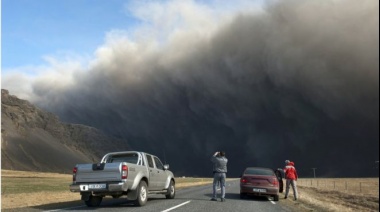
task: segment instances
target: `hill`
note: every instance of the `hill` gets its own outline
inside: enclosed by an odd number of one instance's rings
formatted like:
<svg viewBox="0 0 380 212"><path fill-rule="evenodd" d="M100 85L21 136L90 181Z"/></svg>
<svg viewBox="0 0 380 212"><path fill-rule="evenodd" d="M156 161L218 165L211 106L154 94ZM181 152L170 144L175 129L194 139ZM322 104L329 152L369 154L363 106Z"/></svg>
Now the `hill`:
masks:
<svg viewBox="0 0 380 212"><path fill-rule="evenodd" d="M107 152L116 151L124 151L129 149L128 143L124 140L111 137L105 134L101 131L93 127L77 124L65 123L61 122L57 116L49 112L43 110L26 101L9 94L7 90L1 89L1 163L2 169L31 171L70 172L73 166L78 163L82 163L95 162L100 160L101 156Z"/></svg>

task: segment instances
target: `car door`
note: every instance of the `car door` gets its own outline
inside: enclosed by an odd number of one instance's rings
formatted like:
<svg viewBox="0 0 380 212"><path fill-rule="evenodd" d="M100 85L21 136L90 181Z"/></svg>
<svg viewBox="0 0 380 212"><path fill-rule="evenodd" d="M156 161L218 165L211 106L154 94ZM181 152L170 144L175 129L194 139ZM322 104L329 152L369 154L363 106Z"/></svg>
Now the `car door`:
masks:
<svg viewBox="0 0 380 212"><path fill-rule="evenodd" d="M167 174L165 170L164 169L164 165L162 163L159 158L154 156L154 161L156 166L157 176L158 181L157 182L157 186L159 190L165 189L165 186L167 178Z"/></svg>
<svg viewBox="0 0 380 212"><path fill-rule="evenodd" d="M149 190L157 190L158 188L159 175L158 174L157 169L155 168L153 156L147 154L146 156L148 165L149 177Z"/></svg>
<svg viewBox="0 0 380 212"><path fill-rule="evenodd" d="M275 170L275 173L277 178L279 182L279 192L282 193L283 191L283 176L282 171L283 173L282 169L279 169Z"/></svg>

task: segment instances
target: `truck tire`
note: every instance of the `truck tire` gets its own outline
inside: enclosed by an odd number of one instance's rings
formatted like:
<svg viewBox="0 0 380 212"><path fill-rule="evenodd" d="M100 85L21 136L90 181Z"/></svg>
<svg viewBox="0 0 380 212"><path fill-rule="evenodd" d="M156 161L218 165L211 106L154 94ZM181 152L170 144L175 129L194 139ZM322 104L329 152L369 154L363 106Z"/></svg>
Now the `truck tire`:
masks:
<svg viewBox="0 0 380 212"><path fill-rule="evenodd" d="M102 197L100 196L96 196L90 195L88 200L84 201L87 206L90 207L96 207L100 205L102 201Z"/></svg>
<svg viewBox="0 0 380 212"><path fill-rule="evenodd" d="M274 195L273 197L274 201L279 201L279 195Z"/></svg>
<svg viewBox="0 0 380 212"><path fill-rule="evenodd" d="M139 184L139 186L137 188L137 199L135 200L135 204L138 206L144 206L146 203L148 199L148 192L147 185L145 181L141 181Z"/></svg>
<svg viewBox="0 0 380 212"><path fill-rule="evenodd" d="M175 186L175 184L173 180L171 180L171 181L168 188L167 193L165 196L166 196L166 199L174 199L176 191Z"/></svg>

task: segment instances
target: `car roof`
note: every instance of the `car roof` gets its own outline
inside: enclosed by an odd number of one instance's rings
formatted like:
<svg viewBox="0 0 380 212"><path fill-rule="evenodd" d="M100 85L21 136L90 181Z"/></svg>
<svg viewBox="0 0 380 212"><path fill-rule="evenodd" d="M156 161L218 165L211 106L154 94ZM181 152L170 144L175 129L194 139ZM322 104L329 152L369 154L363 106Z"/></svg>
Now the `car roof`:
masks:
<svg viewBox="0 0 380 212"><path fill-rule="evenodd" d="M251 169L261 169L272 170L272 171L274 170L270 168L260 167L246 167L246 169L244 170Z"/></svg>

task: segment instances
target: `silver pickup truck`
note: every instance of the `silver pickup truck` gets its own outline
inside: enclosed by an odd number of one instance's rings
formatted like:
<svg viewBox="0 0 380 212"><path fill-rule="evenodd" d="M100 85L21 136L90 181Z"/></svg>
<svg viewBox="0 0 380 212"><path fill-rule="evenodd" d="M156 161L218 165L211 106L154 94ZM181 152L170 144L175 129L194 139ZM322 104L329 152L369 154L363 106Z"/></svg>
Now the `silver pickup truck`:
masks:
<svg viewBox="0 0 380 212"><path fill-rule="evenodd" d="M148 194L164 194L168 200L175 198L175 181L173 173L169 170L169 165L163 165L159 158L153 155L142 152L132 151L126 151L124 152L115 152L106 154L102 159L100 163L94 164L77 164L73 169L73 182L70 186L70 192L80 192L81 198L87 206L92 207L99 206L104 196L111 196L117 198L126 195L129 200L133 200L137 206L141 206L145 205L148 199Z"/></svg>

